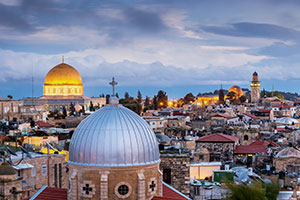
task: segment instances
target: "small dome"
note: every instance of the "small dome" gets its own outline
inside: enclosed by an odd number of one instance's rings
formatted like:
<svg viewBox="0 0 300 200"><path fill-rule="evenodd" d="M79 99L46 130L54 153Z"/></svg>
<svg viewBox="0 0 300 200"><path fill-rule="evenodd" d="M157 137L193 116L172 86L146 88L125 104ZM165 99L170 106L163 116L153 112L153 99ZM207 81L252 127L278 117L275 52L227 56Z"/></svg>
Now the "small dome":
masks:
<svg viewBox="0 0 300 200"><path fill-rule="evenodd" d="M228 94L228 93L233 92L234 92L236 97L239 97L243 96L243 92L241 88L237 86L232 86L228 91L227 96Z"/></svg>
<svg viewBox="0 0 300 200"><path fill-rule="evenodd" d="M3 162L0 166L0 176L3 175L14 175L16 174L16 170L6 162Z"/></svg>
<svg viewBox="0 0 300 200"><path fill-rule="evenodd" d="M76 69L69 65L64 63L60 63L62 64L57 65L48 72L45 79L44 84L47 85L82 85L82 81L81 77L79 73Z"/></svg>
<svg viewBox="0 0 300 200"><path fill-rule="evenodd" d="M154 133L147 123L140 116L128 109L120 105L116 104L117 105L108 105L100 109L80 123L72 137L69 152L69 163L79 165L106 167L123 166L132 166L152 164L160 162L160 158L157 141Z"/></svg>

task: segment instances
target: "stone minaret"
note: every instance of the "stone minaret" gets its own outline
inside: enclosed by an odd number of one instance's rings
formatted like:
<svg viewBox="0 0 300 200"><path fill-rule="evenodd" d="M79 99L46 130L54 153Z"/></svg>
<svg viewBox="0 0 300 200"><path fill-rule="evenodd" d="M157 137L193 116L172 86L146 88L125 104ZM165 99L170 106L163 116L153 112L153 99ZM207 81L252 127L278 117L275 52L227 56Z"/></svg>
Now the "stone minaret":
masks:
<svg viewBox="0 0 300 200"><path fill-rule="evenodd" d="M250 85L251 87L251 102L254 103L258 103L260 98L260 83L258 79L258 75L257 72L254 72L252 77L252 81Z"/></svg>

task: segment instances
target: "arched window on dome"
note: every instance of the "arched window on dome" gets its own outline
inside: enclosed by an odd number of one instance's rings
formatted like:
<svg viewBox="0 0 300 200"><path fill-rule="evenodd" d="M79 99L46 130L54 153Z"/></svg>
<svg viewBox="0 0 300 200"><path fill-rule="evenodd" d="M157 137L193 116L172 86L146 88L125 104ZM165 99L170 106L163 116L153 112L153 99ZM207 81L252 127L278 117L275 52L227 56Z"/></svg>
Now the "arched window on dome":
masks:
<svg viewBox="0 0 300 200"><path fill-rule="evenodd" d="M249 136L248 135L244 135L244 141L248 141L249 140Z"/></svg>

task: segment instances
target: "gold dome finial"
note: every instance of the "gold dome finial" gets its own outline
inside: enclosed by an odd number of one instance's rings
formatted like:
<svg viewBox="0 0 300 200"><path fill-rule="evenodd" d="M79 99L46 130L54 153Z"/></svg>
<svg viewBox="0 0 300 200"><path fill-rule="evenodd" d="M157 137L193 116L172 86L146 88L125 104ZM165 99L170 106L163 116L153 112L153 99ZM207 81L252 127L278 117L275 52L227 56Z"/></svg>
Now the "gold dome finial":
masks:
<svg viewBox="0 0 300 200"><path fill-rule="evenodd" d="M64 56L62 56L62 63L64 63Z"/></svg>

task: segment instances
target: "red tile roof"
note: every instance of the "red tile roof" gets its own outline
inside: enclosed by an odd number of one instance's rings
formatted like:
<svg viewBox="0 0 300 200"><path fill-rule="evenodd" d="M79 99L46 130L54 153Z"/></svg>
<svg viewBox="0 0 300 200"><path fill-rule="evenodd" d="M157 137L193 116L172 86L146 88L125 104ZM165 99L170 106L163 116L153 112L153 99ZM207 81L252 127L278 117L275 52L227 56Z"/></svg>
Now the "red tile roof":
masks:
<svg viewBox="0 0 300 200"><path fill-rule="evenodd" d="M39 128L50 127L54 127L54 125L41 121L36 121L37 126L41 127Z"/></svg>
<svg viewBox="0 0 300 200"><path fill-rule="evenodd" d="M282 104L272 106L276 108L291 108L296 107L285 103Z"/></svg>
<svg viewBox="0 0 300 200"><path fill-rule="evenodd" d="M271 141L255 141L249 145L244 145L236 146L235 154L248 154L263 153L267 153L267 149L269 145L273 146L277 146L277 144Z"/></svg>
<svg viewBox="0 0 300 200"><path fill-rule="evenodd" d="M187 197L169 185L163 182L163 196L161 197L156 196L151 199L153 200L186 200L191 199Z"/></svg>
<svg viewBox="0 0 300 200"><path fill-rule="evenodd" d="M67 189L59 188L50 187L46 186L44 186L30 199L37 200L67 200Z"/></svg>
<svg viewBox="0 0 300 200"><path fill-rule="evenodd" d="M256 117L256 116L249 113L245 113L243 114L254 119L259 119L259 117Z"/></svg>
<svg viewBox="0 0 300 200"><path fill-rule="evenodd" d="M233 143L237 141L238 139L238 138L233 136L227 135L221 133L217 133L215 134L207 135L202 137L197 140L197 142L218 142L229 143Z"/></svg>
<svg viewBox="0 0 300 200"><path fill-rule="evenodd" d="M212 116L213 117L219 117L228 118L232 118L232 116L228 114L219 113Z"/></svg>

